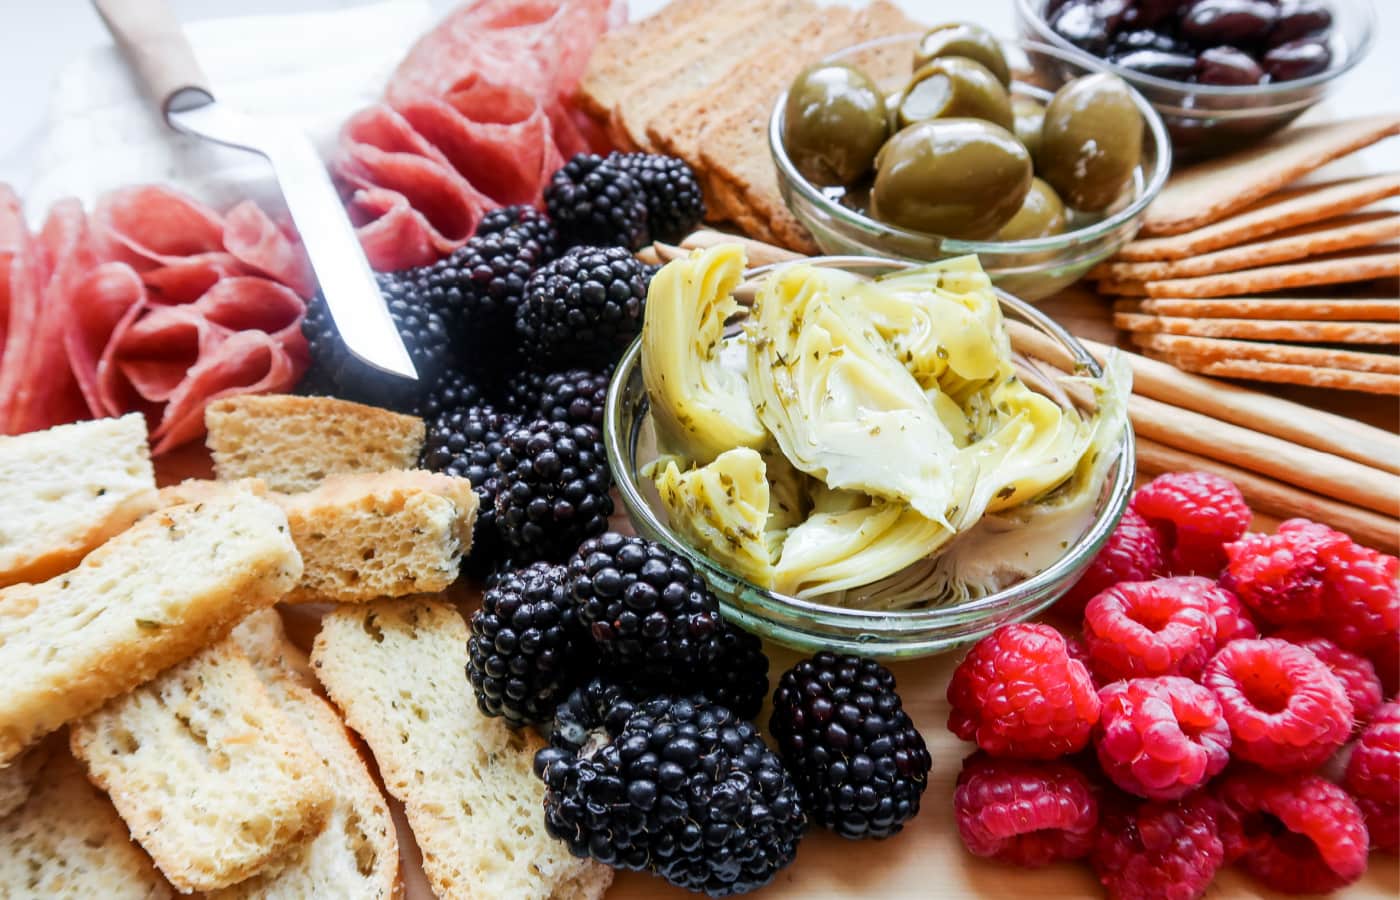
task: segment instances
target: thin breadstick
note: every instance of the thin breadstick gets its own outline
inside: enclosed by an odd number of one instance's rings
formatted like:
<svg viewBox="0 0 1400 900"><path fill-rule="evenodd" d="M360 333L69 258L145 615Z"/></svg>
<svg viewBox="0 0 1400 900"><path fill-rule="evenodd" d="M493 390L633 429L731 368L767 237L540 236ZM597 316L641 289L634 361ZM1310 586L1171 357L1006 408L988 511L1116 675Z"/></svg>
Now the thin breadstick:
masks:
<svg viewBox="0 0 1400 900"><path fill-rule="evenodd" d="M710 230L699 230L683 239L681 246L686 249L706 249L721 243L740 243L744 248L749 266L754 267L777 262L785 262L801 258L805 255L760 241Z"/></svg>
<svg viewBox="0 0 1400 900"><path fill-rule="evenodd" d="M1177 448L1199 453L1350 503L1390 515L1400 511L1400 477L1357 462L1301 446L1292 442L1214 419L1209 416L1134 394L1129 400L1129 414L1137 434Z"/></svg>
<svg viewBox="0 0 1400 900"><path fill-rule="evenodd" d="M1211 472L1226 478L1236 484L1254 510L1282 519L1301 516L1321 522L1346 533L1359 542L1386 552L1395 553L1400 547L1400 520L1321 496L1204 456L1164 445L1148 439L1138 438L1136 445L1138 469L1145 474L1192 470Z"/></svg>

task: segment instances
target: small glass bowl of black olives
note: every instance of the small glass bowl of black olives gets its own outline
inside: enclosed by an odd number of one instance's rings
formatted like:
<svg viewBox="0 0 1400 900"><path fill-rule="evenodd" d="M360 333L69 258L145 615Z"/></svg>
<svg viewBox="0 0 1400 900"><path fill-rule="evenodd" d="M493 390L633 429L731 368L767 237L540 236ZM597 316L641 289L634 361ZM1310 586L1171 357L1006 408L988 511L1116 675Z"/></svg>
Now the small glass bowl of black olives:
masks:
<svg viewBox="0 0 1400 900"><path fill-rule="evenodd" d="M802 70L776 104L769 128L770 147L785 203L825 253L924 261L973 253L998 286L1029 301L1046 297L1070 284L1135 236L1144 210L1161 189L1170 170L1171 152L1164 124L1148 102L1119 77L1080 55L1038 43L1001 40L973 23L950 22L917 34L882 38L842 50Z"/></svg>
<svg viewBox="0 0 1400 900"><path fill-rule="evenodd" d="M1015 0L1021 36L1100 59L1137 89L1163 114L1178 159L1199 159L1235 150L1275 131L1324 98L1330 89L1366 55L1374 39L1376 16L1372 0Z"/></svg>

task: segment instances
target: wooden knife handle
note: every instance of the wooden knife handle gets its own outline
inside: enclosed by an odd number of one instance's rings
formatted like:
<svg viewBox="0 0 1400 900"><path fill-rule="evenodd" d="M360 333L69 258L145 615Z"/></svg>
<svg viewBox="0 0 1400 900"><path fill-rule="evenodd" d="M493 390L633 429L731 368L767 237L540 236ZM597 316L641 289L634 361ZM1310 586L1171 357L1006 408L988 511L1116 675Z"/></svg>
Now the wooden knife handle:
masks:
<svg viewBox="0 0 1400 900"><path fill-rule="evenodd" d="M212 92L177 19L165 0L93 0L94 5L109 30L142 79L163 113L201 105L212 100Z"/></svg>

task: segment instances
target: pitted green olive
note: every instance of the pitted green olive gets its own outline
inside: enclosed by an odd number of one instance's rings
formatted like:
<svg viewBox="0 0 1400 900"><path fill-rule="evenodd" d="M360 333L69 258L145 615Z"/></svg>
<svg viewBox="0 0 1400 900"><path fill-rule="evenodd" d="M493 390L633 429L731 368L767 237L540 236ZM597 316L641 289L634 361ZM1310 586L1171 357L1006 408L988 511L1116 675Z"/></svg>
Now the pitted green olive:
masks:
<svg viewBox="0 0 1400 900"><path fill-rule="evenodd" d="M1036 158L1039 173L1071 207L1088 211L1102 210L1114 202L1131 179L1141 157L1143 119L1125 83L1117 75L1098 73L1075 79L1059 89L1046 108L1039 153Z"/></svg>
<svg viewBox="0 0 1400 900"><path fill-rule="evenodd" d="M950 57L963 57L974 60L989 69L1003 86L1010 88L1011 74L1000 45L994 35L979 26L968 23L948 23L933 28L926 32L915 51L914 67L916 71L934 59Z"/></svg>
<svg viewBox="0 0 1400 900"><path fill-rule="evenodd" d="M1006 90L991 71L979 63L962 57L948 57L933 60L918 70L899 98L896 111L898 128L935 118L979 118L1011 130L1014 122L1009 97Z"/></svg>
<svg viewBox="0 0 1400 900"><path fill-rule="evenodd" d="M1050 186L1040 178L1034 178L1020 208L995 236L998 241L1012 241L1046 237L1063 233L1066 225L1065 209L1063 203Z"/></svg>
<svg viewBox="0 0 1400 900"><path fill-rule="evenodd" d="M873 81L858 69L848 65L819 63L804 70L795 80L789 90L784 113L784 145L794 164L804 177L818 185L846 185L858 180L869 172L877 153L889 134L888 116L883 96Z"/></svg>
<svg viewBox="0 0 1400 900"><path fill-rule="evenodd" d="M1019 210L1032 182L1032 160L1022 144L1005 128L976 118L932 119L906 127L885 143L876 162L876 176L871 196L871 211L875 218L900 227L954 238L975 240L992 237Z"/></svg>
<svg viewBox="0 0 1400 900"><path fill-rule="evenodd" d="M1014 119L1014 134L1027 148L1034 160L1038 156L1045 110L1045 106L1032 98L1023 96L1015 96L1010 100Z"/></svg>

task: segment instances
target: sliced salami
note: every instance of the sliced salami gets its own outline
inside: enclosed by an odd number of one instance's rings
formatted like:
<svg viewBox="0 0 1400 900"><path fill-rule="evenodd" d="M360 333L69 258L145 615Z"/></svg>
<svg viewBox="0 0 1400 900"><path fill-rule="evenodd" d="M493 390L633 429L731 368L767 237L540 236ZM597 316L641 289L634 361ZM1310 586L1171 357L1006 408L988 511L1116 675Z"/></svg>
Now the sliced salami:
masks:
<svg viewBox="0 0 1400 900"><path fill-rule="evenodd" d="M223 246L232 256L255 272L261 273L286 286L305 299L311 297L316 291L315 277L304 251L297 239L279 227L255 202L244 201L231 209L224 218Z"/></svg>
<svg viewBox="0 0 1400 900"><path fill-rule="evenodd" d="M224 219L212 210L173 189L152 185L142 185L111 192L100 199L92 216L92 226L97 252L103 259L127 262L139 271L176 263L185 258L206 253L224 251Z"/></svg>
<svg viewBox="0 0 1400 900"><path fill-rule="evenodd" d="M127 329L146 306L146 288L139 275L127 263L109 262L98 266L88 273L74 290L65 341L69 363L87 404L95 416L115 416L130 408L137 398L133 392L116 384L112 373L113 335Z"/></svg>

